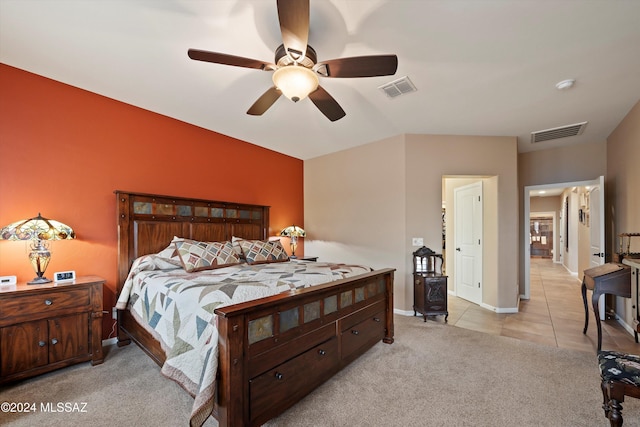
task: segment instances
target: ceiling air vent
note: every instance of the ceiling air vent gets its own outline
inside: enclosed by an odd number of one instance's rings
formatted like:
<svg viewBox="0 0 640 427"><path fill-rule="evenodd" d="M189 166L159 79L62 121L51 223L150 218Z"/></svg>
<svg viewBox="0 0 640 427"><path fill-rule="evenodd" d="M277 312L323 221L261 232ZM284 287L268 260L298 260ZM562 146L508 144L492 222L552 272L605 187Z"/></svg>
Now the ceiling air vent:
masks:
<svg viewBox="0 0 640 427"><path fill-rule="evenodd" d="M378 89L382 90L389 98L394 98L407 93L413 92L417 90L415 86L407 76L398 79L391 82L378 87Z"/></svg>
<svg viewBox="0 0 640 427"><path fill-rule="evenodd" d="M553 140L582 134L588 122L583 122L576 124L554 128L540 131L532 132L531 135L531 143L536 143L544 141Z"/></svg>

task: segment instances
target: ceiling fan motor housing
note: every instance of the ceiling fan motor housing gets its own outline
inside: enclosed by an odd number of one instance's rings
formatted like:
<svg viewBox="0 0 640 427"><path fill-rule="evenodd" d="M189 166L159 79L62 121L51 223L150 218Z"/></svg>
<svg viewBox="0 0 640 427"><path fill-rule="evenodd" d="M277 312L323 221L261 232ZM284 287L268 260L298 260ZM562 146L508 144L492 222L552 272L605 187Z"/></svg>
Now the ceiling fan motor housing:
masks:
<svg viewBox="0 0 640 427"><path fill-rule="evenodd" d="M303 66L310 69L317 63L317 56L315 50L309 45L307 45L306 53L304 58L300 61L295 61L288 54L283 44L282 44L275 50L275 62L277 66L281 67L290 65L294 64L294 62L298 65Z"/></svg>

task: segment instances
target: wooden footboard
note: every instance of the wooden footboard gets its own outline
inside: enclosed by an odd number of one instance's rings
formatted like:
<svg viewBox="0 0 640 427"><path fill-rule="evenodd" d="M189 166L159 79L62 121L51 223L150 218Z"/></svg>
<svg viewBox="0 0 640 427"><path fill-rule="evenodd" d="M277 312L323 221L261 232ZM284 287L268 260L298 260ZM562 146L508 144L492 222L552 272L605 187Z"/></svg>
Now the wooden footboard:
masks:
<svg viewBox="0 0 640 427"><path fill-rule="evenodd" d="M392 343L394 339L393 316L393 269L383 269L306 289L287 292L270 297L216 309L219 337L218 393L214 413L221 427L259 425L280 414L378 342ZM165 248L175 235L201 241L230 240L234 236L250 239L266 239L268 235L269 207L263 206L116 191L118 232L118 295L121 291L132 262L140 256L157 252ZM118 311L118 346L127 345L132 339L160 366L165 360L165 354L158 341L138 323L128 311Z"/></svg>
<svg viewBox="0 0 640 427"><path fill-rule="evenodd" d="M218 421L221 426L247 426L260 425L283 412L382 339L386 343L393 343L393 269L386 269L303 290L294 291L259 300L217 309L219 337Z"/></svg>

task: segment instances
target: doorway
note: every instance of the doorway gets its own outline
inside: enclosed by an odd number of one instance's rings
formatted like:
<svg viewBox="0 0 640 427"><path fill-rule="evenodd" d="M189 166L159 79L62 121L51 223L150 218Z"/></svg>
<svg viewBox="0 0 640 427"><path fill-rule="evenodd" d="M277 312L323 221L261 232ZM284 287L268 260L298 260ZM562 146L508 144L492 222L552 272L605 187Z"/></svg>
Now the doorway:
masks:
<svg viewBox="0 0 640 427"><path fill-rule="evenodd" d="M556 241L556 259L564 265L577 276L583 268L587 268L589 257L587 253L590 249L587 235L587 246L583 249L576 243L570 242L578 242L579 224L589 220L591 232L597 229L601 239L599 243L601 249L598 253L600 263L604 263L604 176L593 180L531 186L524 186L524 201L523 218L524 228L523 232L524 274L524 285L520 292L521 298L526 300L530 299L531 248L529 239L531 210L531 197L538 195L542 192L556 191L556 195L571 190L572 197L564 197L560 211L560 220L561 225L555 237ZM582 209L583 202L578 200L577 194L573 194L577 188L587 189L592 192L597 189L593 194L598 196L597 215L597 224L593 224L591 219L586 215ZM587 258L586 267L581 259ZM564 255L570 255L566 259Z"/></svg>
<svg viewBox="0 0 640 427"><path fill-rule="evenodd" d="M459 187L454 189L454 197L455 203L454 207L455 235L455 288L458 296L476 304L482 304L482 252L483 212L482 181L478 181L472 184Z"/></svg>
<svg viewBox="0 0 640 427"><path fill-rule="evenodd" d="M442 179L443 191L443 221L443 252L445 260L446 275L448 276L448 293L453 296L462 297L457 286L458 264L456 247L461 247L457 245L456 204L455 189L467 186L474 186L481 189L481 209L480 224L475 224L474 226L480 240L479 248L481 256L477 258L479 265L474 268L481 283L480 290L477 294L474 303L485 309L496 311L500 310L495 303L499 282L497 265L498 249L498 176L448 176L444 175ZM474 278L476 290L478 282Z"/></svg>
<svg viewBox="0 0 640 427"><path fill-rule="evenodd" d="M535 258L541 258L554 259L554 249L555 223L553 213L531 213L529 223L530 235L529 241L530 249L530 257Z"/></svg>

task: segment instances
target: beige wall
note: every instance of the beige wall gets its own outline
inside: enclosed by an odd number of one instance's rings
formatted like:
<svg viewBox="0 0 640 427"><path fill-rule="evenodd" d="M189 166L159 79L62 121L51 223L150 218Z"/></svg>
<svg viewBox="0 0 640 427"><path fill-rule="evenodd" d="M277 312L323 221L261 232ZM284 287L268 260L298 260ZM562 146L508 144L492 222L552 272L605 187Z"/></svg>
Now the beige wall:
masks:
<svg viewBox="0 0 640 427"><path fill-rule="evenodd" d="M556 212L556 213L560 211L562 201L560 196L550 196L548 197L531 197L530 202L530 212Z"/></svg>
<svg viewBox="0 0 640 427"><path fill-rule="evenodd" d="M441 230L438 225L441 217L442 187L442 177L465 176L486 177L483 181L485 196L484 227L483 288L483 305L500 310L510 310L517 307L517 253L518 214L517 203L517 139L512 137L447 136L440 135L407 135L407 221L406 252L411 253L411 237L425 235L425 245L432 248L441 248ZM451 255L447 260L448 272L453 271ZM452 221L447 221L447 230L449 234ZM409 255L407 265L411 262Z"/></svg>
<svg viewBox="0 0 640 427"><path fill-rule="evenodd" d="M305 256L319 256L320 261L330 261L365 264L374 268L384 268L389 267L398 269L395 280L396 304L406 305L404 294L405 262L405 190L405 148L403 135L304 161L305 229L307 235L305 239Z"/></svg>
<svg viewBox="0 0 640 427"><path fill-rule="evenodd" d="M522 189L526 186L572 182L592 180L606 174L607 160L607 150L605 141L588 144L569 145L561 148L522 153L518 154L518 172L520 188Z"/></svg>
<svg viewBox="0 0 640 427"><path fill-rule="evenodd" d="M484 272L496 278L485 282L483 297L486 305L500 309L513 309L517 303L518 216L517 173L517 139L510 137L482 137L419 135L404 135L305 161L305 226L308 232L305 242L305 252L309 255L318 255L322 260L357 261L376 267L392 267L397 269L395 281L395 306L399 311L412 311L413 300L411 275L412 265L412 237L422 237L425 245L437 251L441 246L442 177L447 176L482 176L494 190L495 199L490 201L494 207L487 216L493 219L497 232L486 243L492 252ZM345 212L341 215L335 214L340 210Z"/></svg>
<svg viewBox="0 0 640 427"><path fill-rule="evenodd" d="M607 249L613 253L617 251L618 239L617 234L623 232L640 232L640 102L638 102L607 139L607 147L606 204L605 215L607 242ZM632 305L635 300L635 287L632 287L633 299L618 298L616 310L628 326L632 324L634 311ZM635 237L631 248L631 252L640 252L640 238Z"/></svg>

